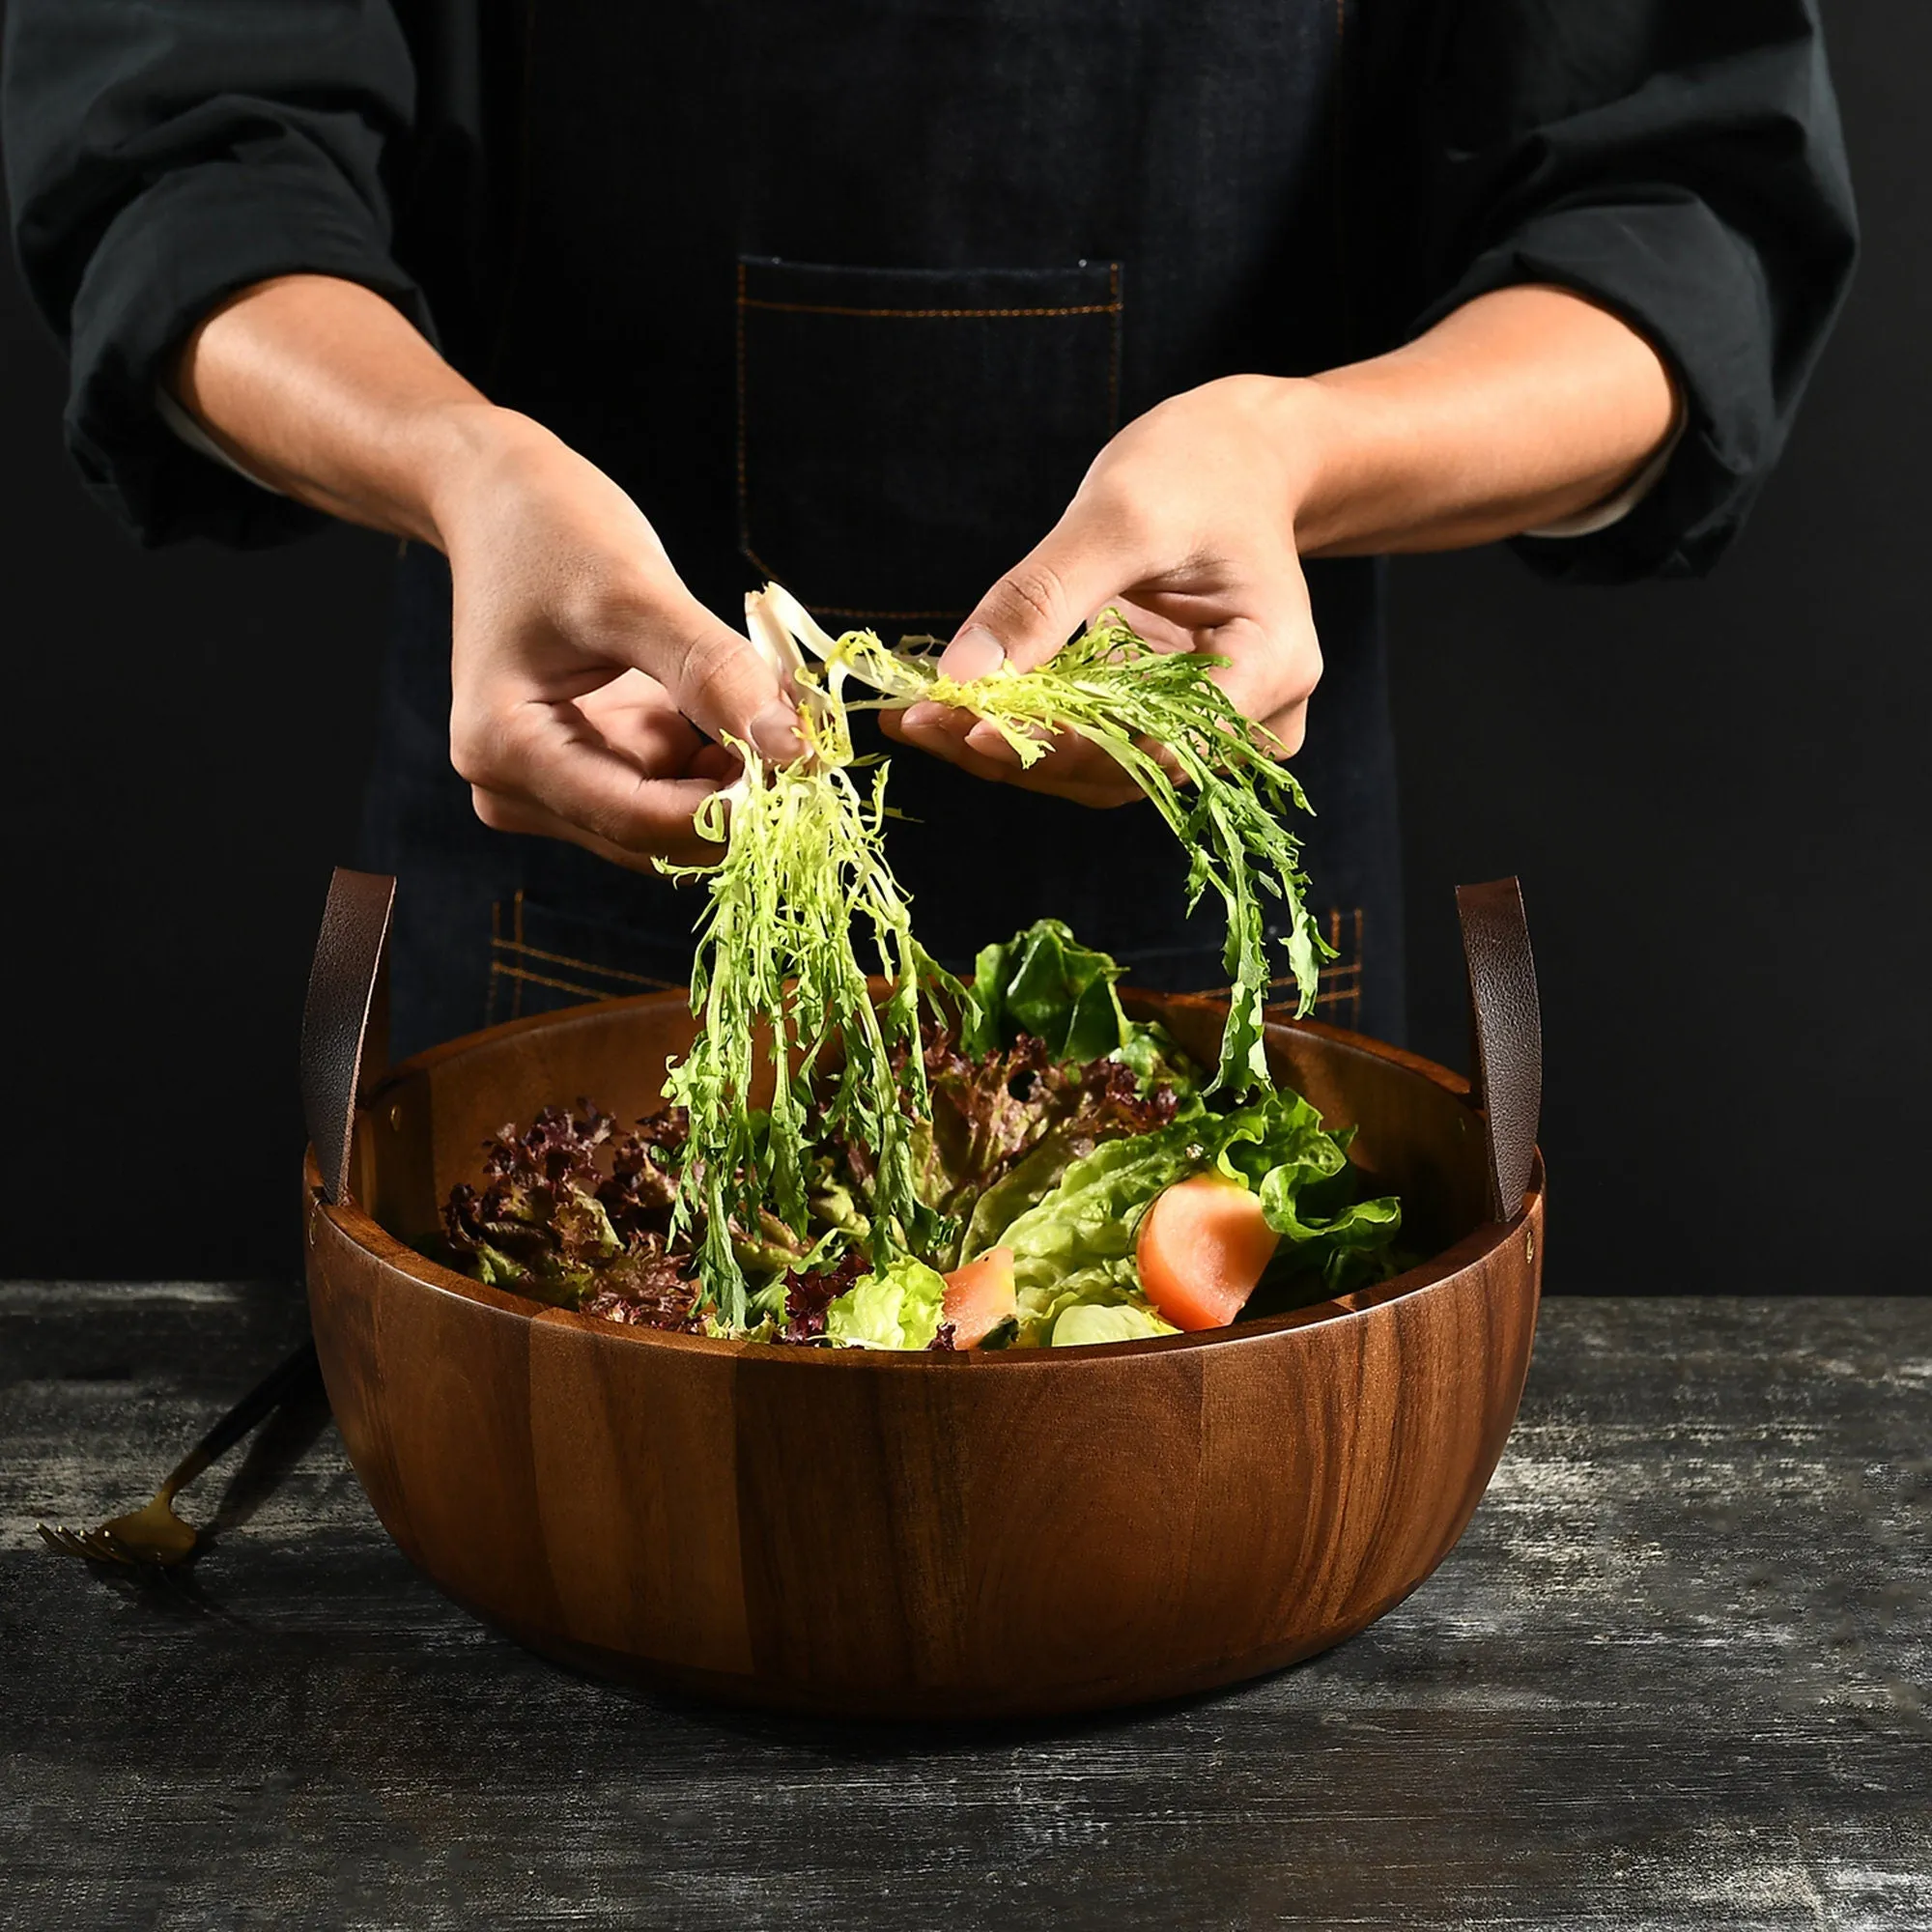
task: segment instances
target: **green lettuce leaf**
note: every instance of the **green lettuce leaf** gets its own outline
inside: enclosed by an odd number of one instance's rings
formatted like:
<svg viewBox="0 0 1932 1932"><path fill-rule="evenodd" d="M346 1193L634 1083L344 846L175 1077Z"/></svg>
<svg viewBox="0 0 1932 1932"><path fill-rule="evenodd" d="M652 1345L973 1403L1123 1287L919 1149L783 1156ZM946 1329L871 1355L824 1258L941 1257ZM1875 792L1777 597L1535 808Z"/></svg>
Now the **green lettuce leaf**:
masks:
<svg viewBox="0 0 1932 1932"><path fill-rule="evenodd" d="M1041 920L1004 943L980 949L961 1017L960 1042L964 1052L977 1059L1010 1047L1021 1033L1042 1040L1053 1060L1085 1063L1115 1053L1128 1037L1128 1025L1114 987L1122 971L1108 954L1080 945L1063 921Z"/></svg>
<svg viewBox="0 0 1932 1932"><path fill-rule="evenodd" d="M1270 1274L1287 1276L1318 1271L1330 1293L1383 1272L1387 1249L1400 1226L1400 1207L1393 1197L1355 1202L1346 1138L1326 1131L1315 1107L1296 1094L1278 1092L1224 1114L1181 1120L1149 1134L1106 1143L1068 1164L1055 1186L1003 1227L977 1210L965 1245L968 1258L999 1243L1014 1250L1020 1345L1058 1341L1057 1322L1073 1306L1146 1306L1133 1258L1140 1218L1164 1187L1211 1168L1260 1194L1264 1216L1283 1239Z"/></svg>
<svg viewBox="0 0 1932 1932"><path fill-rule="evenodd" d="M1395 1271L1390 1249L1401 1225L1401 1208L1397 1197L1378 1197L1351 1202L1328 1218L1306 1218L1298 1211L1293 1196L1276 1183L1272 1173L1262 1188L1264 1212L1268 1224L1284 1236L1283 1245L1269 1270L1271 1282L1318 1269L1326 1294L1340 1294Z"/></svg>
<svg viewBox="0 0 1932 1932"><path fill-rule="evenodd" d="M1003 1231L1060 1183L1069 1165L1091 1146L1058 1130L1048 1133L1023 1158L978 1196L959 1251L961 1259L970 1259L999 1244Z"/></svg>
<svg viewBox="0 0 1932 1932"><path fill-rule="evenodd" d="M829 1304L825 1312L825 1335L834 1345L897 1350L924 1350L934 1341L940 1324L945 1286L943 1277L926 1264L911 1257L899 1257L872 1274L866 1275Z"/></svg>
<svg viewBox="0 0 1932 1932"><path fill-rule="evenodd" d="M1143 1303L1126 1302L1111 1304L1076 1303L1064 1309L1052 1326L1051 1347L1083 1346L1151 1338L1179 1332Z"/></svg>
<svg viewBox="0 0 1932 1932"><path fill-rule="evenodd" d="M1208 1076L1160 1024L1127 1019L1114 987L1124 972L1109 954L1081 945L1063 922L1043 919L1003 943L980 949L971 983L961 981L921 950L917 958L923 990L947 1016L962 1055L981 1063L1013 1049L1023 1037L1042 1042L1049 1060L1059 1063L1088 1063L1103 1057L1131 1068L1144 1097L1163 1086L1172 1092L1182 1113L1199 1112Z"/></svg>
<svg viewBox="0 0 1932 1932"><path fill-rule="evenodd" d="M961 1240L985 1196L999 1193L1003 1225L1053 1184L1067 1162L1106 1140L1146 1134L1177 1118L1178 1101L1165 1084L1144 1091L1132 1068L1111 1055L1085 1063L1051 1061L1043 1042L1029 1034L1020 1036L1014 1046L982 1061L969 1060L940 1028L927 1040L924 1065L932 1115L914 1130L914 1157L922 1198L933 1213L932 1227L917 1252L943 1270L956 1264ZM1025 1170L1013 1188L1004 1185Z"/></svg>

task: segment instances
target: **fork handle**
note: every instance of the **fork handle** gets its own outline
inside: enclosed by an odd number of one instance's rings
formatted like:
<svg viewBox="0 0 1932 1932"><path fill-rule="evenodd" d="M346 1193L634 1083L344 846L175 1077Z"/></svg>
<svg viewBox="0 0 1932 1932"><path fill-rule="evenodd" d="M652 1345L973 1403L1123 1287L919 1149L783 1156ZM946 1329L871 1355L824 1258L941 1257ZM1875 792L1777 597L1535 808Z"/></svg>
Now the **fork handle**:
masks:
<svg viewBox="0 0 1932 1932"><path fill-rule="evenodd" d="M304 1342L237 1403L205 1435L161 1484L157 1496L169 1500L272 1412L300 1391L321 1385L320 1367L313 1339Z"/></svg>

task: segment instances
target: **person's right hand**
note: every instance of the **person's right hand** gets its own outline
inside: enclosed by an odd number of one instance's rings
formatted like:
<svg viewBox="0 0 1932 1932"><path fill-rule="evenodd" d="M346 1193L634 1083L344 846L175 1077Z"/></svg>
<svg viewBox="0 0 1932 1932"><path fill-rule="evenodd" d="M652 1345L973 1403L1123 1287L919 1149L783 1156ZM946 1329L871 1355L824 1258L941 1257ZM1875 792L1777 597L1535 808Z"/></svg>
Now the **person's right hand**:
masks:
<svg viewBox="0 0 1932 1932"><path fill-rule="evenodd" d="M658 856L688 862L718 856L692 826L696 807L738 773L739 761L722 741L734 738L780 761L799 753L791 696L748 639L707 611L683 584L640 509L608 476L530 419L479 403L460 440L467 455L446 469L434 493L435 526L449 557L453 585L451 759L487 826L568 840L624 866L643 869Z"/></svg>
<svg viewBox="0 0 1932 1932"><path fill-rule="evenodd" d="M716 858L693 828L693 811L739 769L724 740L738 740L780 761L799 753L789 693L750 641L703 608L679 579L643 514L611 480L534 421L490 404L384 298L355 282L322 274L270 276L227 298L189 332L170 373L175 397L245 472L301 501L374 527L436 545L449 556L454 593L450 756L487 825L568 840L639 869L657 858Z"/></svg>

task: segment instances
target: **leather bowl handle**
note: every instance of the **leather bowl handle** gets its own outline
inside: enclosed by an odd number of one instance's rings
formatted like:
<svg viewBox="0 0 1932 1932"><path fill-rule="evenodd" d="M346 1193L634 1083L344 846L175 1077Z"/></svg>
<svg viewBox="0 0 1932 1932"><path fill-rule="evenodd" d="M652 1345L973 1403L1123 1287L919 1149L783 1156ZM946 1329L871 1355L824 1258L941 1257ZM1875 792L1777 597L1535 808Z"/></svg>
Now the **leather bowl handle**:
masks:
<svg viewBox="0 0 1932 1932"><path fill-rule="evenodd" d="M336 868L331 880L308 984L301 1030L300 1073L304 1120L322 1178L324 1199L333 1206L346 1193L355 1104L364 1082L380 1076L386 1051L386 974L383 971L395 889L394 877ZM374 1054L365 1054L365 1040L374 1034Z"/></svg>
<svg viewBox="0 0 1932 1932"><path fill-rule="evenodd" d="M1495 1221L1507 1221L1519 1213L1528 1187L1539 1124L1542 1066L1541 1008L1520 881L1513 877L1456 889L1469 988L1472 1044L1471 1100L1483 1113L1487 1132L1491 1212Z"/></svg>

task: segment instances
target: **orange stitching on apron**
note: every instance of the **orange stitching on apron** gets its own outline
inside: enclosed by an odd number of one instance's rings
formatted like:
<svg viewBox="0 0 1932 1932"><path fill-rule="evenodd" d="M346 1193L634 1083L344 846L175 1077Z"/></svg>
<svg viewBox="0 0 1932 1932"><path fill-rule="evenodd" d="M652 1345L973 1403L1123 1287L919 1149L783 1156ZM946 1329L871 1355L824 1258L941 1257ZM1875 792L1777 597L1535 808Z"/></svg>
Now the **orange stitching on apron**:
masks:
<svg viewBox="0 0 1932 1932"><path fill-rule="evenodd" d="M565 991L590 1001L603 1002L613 997L609 993L538 974L492 960L491 973L514 981L520 1009L522 983L526 982Z"/></svg>
<svg viewBox="0 0 1932 1932"><path fill-rule="evenodd" d="M492 942L498 952L515 952L554 965L590 975L617 980L657 990L670 988L678 982L658 977L647 976L604 965L598 962L555 953L525 943L497 939Z"/></svg>
<svg viewBox="0 0 1932 1932"><path fill-rule="evenodd" d="M1327 1008L1330 1020L1346 1019L1351 1025L1359 1022L1363 988L1364 960L1363 938L1364 917L1361 907L1351 909L1351 946L1343 946L1343 911L1330 909L1328 940L1342 956L1320 969L1321 980L1334 981L1317 992L1316 1009Z"/></svg>
<svg viewBox="0 0 1932 1932"><path fill-rule="evenodd" d="M1315 1009L1330 1009L1327 1017L1334 1020L1343 1008L1352 1008L1358 1019L1364 968L1364 910L1332 908L1327 916L1328 941L1341 953L1353 952L1321 966ZM515 937L506 941L501 935L500 902L492 905L492 952L512 952L588 975L662 990L676 990L676 982L552 952L530 945L523 939L524 894L520 888L513 898ZM512 1017L523 1016L522 988L527 982L598 1002L622 995L542 974L493 957L490 964L488 1021L494 1024L496 980L511 981ZM1290 991L1295 983L1291 974L1269 980L1267 991ZM1225 985L1198 989L1188 997L1224 998L1229 990ZM1350 947L1343 947L1345 916L1350 924Z"/></svg>
<svg viewBox="0 0 1932 1932"><path fill-rule="evenodd" d="M750 298L743 293L743 269L741 264L741 290L738 299L741 308L781 313L823 315L863 319L1014 319L1066 317L1119 313L1118 299L1105 304L1029 308L945 308L920 309L869 308L783 302Z"/></svg>
<svg viewBox="0 0 1932 1932"><path fill-rule="evenodd" d="M1109 265L1110 301L1104 311L1113 317L1110 328L1109 392L1108 431L1110 436L1119 428L1122 332L1120 288L1120 264L1116 262Z"/></svg>
<svg viewBox="0 0 1932 1932"><path fill-rule="evenodd" d="M1120 264L1110 262L1108 303L1032 308L890 309L779 302L748 296L748 265L742 260L736 264L735 338L737 423L736 467L739 546L741 553L767 581L780 582L781 577L754 551L750 532L748 465L749 418L747 311L751 310L873 319L1010 319L1111 315L1109 372L1109 433L1118 428L1121 347ZM963 618L968 612L957 609L889 610L807 604L813 614L887 622L932 621Z"/></svg>
<svg viewBox="0 0 1932 1932"><path fill-rule="evenodd" d="M963 618L967 613L965 610L878 610L856 607L829 606L813 602L807 607L813 615L894 622L927 621ZM741 552L769 582L781 582L780 574L763 560L752 547L741 507ZM741 506L748 502L741 486ZM743 424L743 411L741 406L740 419Z"/></svg>
<svg viewBox="0 0 1932 1932"><path fill-rule="evenodd" d="M513 896L513 938L503 937L500 902L493 903L490 974L487 1018L495 1024L497 983L507 980L511 994L512 1017L523 1016L523 987L527 982L599 1001L623 997L623 987L591 986L538 973L525 966L507 962L498 954L513 953L576 972L594 980L612 980L652 990L676 990L678 982L540 949L525 940L525 894L520 888Z"/></svg>
<svg viewBox="0 0 1932 1932"><path fill-rule="evenodd" d="M501 901L493 901L491 908L490 963L491 970L486 971L485 1005L485 1026L497 1025L496 996L497 983L494 969L494 954L501 934Z"/></svg>
<svg viewBox="0 0 1932 1932"><path fill-rule="evenodd" d="M1365 968L1363 909L1331 908L1327 916L1328 943L1345 955L1319 967L1318 989L1313 1008L1330 1021L1338 1020L1343 1009L1351 1009L1351 1018L1358 1020ZM1270 993L1295 991L1295 981L1291 974L1270 979L1265 989ZM1226 998L1227 986L1204 989L1196 997ZM1289 1001L1266 1002L1269 1012L1292 1009ZM1343 924L1346 916L1350 925L1350 948L1343 945Z"/></svg>
<svg viewBox="0 0 1932 1932"><path fill-rule="evenodd" d="M942 611L883 611L814 604L810 608L814 614L901 622L931 619L963 618L967 613L965 610Z"/></svg>
<svg viewBox="0 0 1932 1932"><path fill-rule="evenodd" d="M521 887L516 890L514 896L514 943L520 947L524 942L524 891ZM522 1017L522 981L512 975L512 989L513 1016ZM493 960L493 971L497 963Z"/></svg>

